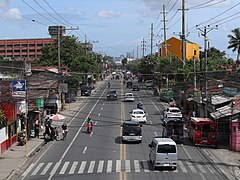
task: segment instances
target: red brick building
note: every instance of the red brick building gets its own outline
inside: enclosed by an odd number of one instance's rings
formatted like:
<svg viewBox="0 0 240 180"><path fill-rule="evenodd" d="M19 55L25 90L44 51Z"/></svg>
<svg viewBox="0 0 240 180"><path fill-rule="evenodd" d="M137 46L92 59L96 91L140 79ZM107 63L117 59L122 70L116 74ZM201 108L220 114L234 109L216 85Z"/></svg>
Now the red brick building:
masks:
<svg viewBox="0 0 240 180"><path fill-rule="evenodd" d="M41 50L42 47L50 45L54 42L54 38L38 38L34 39L16 39L0 40L0 56L14 60L21 60L32 61L39 58L42 55Z"/></svg>

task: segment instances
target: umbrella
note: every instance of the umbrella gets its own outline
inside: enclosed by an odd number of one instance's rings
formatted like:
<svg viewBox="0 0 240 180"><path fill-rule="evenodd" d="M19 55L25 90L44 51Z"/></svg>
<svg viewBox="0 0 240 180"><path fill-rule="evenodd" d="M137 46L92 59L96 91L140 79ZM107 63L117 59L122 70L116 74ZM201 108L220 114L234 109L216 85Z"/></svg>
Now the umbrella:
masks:
<svg viewBox="0 0 240 180"><path fill-rule="evenodd" d="M55 120L62 120L66 118L62 115L60 114L56 114L52 116L51 115L50 119Z"/></svg>

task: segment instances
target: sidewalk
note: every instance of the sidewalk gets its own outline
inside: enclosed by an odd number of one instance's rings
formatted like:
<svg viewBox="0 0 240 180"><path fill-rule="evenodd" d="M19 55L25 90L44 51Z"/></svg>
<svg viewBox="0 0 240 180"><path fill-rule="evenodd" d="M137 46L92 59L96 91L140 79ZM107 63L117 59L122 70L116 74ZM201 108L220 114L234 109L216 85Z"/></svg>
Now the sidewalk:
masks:
<svg viewBox="0 0 240 180"><path fill-rule="evenodd" d="M45 145L45 143L43 137L43 132L40 132L40 138L31 138L28 142L26 147L26 145L22 146L18 146L17 142L13 145L7 150L0 154L0 180L10 180L14 175L18 173L18 171L28 160L31 157L41 149L41 147ZM66 104L65 107L67 108L59 113L66 117L67 118L63 120L66 122L70 121L71 118L78 112L79 106L82 100L80 99L76 99L78 100L74 103ZM96 82L95 87L93 93L98 90L99 86L103 84L105 80L101 81ZM53 126L56 125L61 125L59 124L63 122L59 122L53 121Z"/></svg>

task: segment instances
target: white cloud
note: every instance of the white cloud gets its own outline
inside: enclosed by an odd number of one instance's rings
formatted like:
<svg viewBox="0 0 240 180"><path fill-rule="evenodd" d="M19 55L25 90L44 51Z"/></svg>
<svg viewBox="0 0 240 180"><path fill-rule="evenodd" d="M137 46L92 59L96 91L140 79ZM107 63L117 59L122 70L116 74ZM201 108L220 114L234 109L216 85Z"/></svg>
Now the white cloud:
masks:
<svg viewBox="0 0 240 180"><path fill-rule="evenodd" d="M17 20L21 19L22 14L21 13L19 10L20 9L14 8L10 9L3 15L4 20L5 19L10 20Z"/></svg>
<svg viewBox="0 0 240 180"><path fill-rule="evenodd" d="M108 19L117 17L121 16L121 13L119 13L111 11L101 11L97 13L96 16L99 17L104 18L108 18Z"/></svg>
<svg viewBox="0 0 240 180"><path fill-rule="evenodd" d="M4 0L0 2L0 9L6 8L4 7L7 6L10 2L12 0Z"/></svg>

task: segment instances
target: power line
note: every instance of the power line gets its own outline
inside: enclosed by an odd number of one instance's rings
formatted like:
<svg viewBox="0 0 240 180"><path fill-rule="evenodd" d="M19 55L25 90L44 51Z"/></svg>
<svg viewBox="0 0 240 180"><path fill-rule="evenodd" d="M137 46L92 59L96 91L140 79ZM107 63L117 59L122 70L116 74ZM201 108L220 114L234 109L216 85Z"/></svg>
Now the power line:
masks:
<svg viewBox="0 0 240 180"><path fill-rule="evenodd" d="M202 6L210 3L216 0L210 0L210 1L202 3L203 4L199 4L191 7L188 9L192 9L197 8L195 9L199 8L202 8ZM224 1L225 1L226 0L224 0Z"/></svg>
<svg viewBox="0 0 240 180"><path fill-rule="evenodd" d="M36 10L31 6L24 0L21 1L23 2L30 8L35 12L41 16L46 19L50 22L54 24L58 24L56 23L43 15Z"/></svg>
<svg viewBox="0 0 240 180"><path fill-rule="evenodd" d="M176 0L172 7L170 9L168 13L171 12L171 11L176 5L178 1L179 0ZM168 14L167 13L167 15L168 15Z"/></svg>
<svg viewBox="0 0 240 180"><path fill-rule="evenodd" d="M43 10L50 16L56 20L57 21L61 23L61 24L65 24L56 18L51 14L42 6L35 0L33 1Z"/></svg>
<svg viewBox="0 0 240 180"><path fill-rule="evenodd" d="M201 9L206 7L210 7L221 3L226 1L227 0L223 0L215 3L209 4L211 5L202 6L198 8L196 7L197 8L191 7L191 9Z"/></svg>

